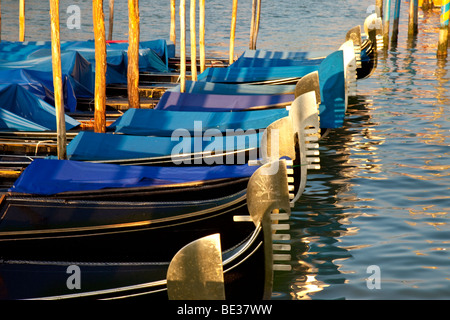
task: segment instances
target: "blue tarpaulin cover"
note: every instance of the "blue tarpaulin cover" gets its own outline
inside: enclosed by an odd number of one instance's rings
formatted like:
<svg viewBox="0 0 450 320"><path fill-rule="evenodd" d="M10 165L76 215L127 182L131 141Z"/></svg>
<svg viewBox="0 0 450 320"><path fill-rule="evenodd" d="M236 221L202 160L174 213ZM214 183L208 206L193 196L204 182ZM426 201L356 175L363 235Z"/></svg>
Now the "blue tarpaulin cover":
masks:
<svg viewBox="0 0 450 320"><path fill-rule="evenodd" d="M332 53L325 58L320 65L308 66L278 67L220 68L209 68L199 75L199 79L203 79L204 83L216 82L231 85L235 82L246 82L279 79L287 77L301 77L313 71L318 71L319 75L320 89L322 103L319 108L320 122L321 128L335 128L342 127L346 109L346 85L343 56L343 51L339 50ZM204 110L209 110L206 104Z"/></svg>
<svg viewBox="0 0 450 320"><path fill-rule="evenodd" d="M45 101L53 105L53 88L51 46L51 41L19 42L1 41L0 46L0 83L14 83L22 85ZM64 95L65 109L72 112L76 111L76 98L91 98L94 94L95 50L95 44L93 40L87 41L61 41L61 65L63 77ZM165 40L156 40L154 41L144 41L140 43L139 57L139 65L140 71L168 72L168 50ZM123 84L127 82L127 55L128 43L114 42L107 45L107 63L106 80L108 84L117 83Z"/></svg>
<svg viewBox="0 0 450 320"><path fill-rule="evenodd" d="M166 91L154 109L160 110L183 111L221 111L242 110L254 108L263 108L271 106L284 106L289 103L292 103L295 97L294 94L266 95L242 95L220 94L186 93L174 92Z"/></svg>
<svg viewBox="0 0 450 320"><path fill-rule="evenodd" d="M42 195L50 195L64 192L98 190L109 188L125 188L155 186L159 186L171 184L210 180L214 179L250 177L258 167L245 165L204 166L182 167L125 166L106 164L99 164L66 160L38 159L32 162L25 170L10 189L11 192Z"/></svg>
<svg viewBox="0 0 450 320"><path fill-rule="evenodd" d="M0 131L56 131L56 113L55 108L37 97L19 85L15 84L7 85L0 84ZM69 130L81 124L69 116L65 115L66 125L66 129Z"/></svg>
<svg viewBox="0 0 450 320"><path fill-rule="evenodd" d="M185 93L206 94L233 95L261 95L259 94L268 95L294 94L295 85L262 85L240 84L226 84L210 82L186 81L185 86ZM167 91L174 92L180 92L181 85L176 86L167 90Z"/></svg>
<svg viewBox="0 0 450 320"><path fill-rule="evenodd" d="M288 66L319 65L325 58L329 54L319 55L315 55L308 52L273 51L259 50L247 50L235 61L229 67L233 68L252 67L275 67Z"/></svg>
<svg viewBox="0 0 450 320"><path fill-rule="evenodd" d="M133 109L128 110L118 119L107 128L119 133L135 135L158 136L171 136L177 130L177 132L185 131L191 135L201 133L207 130L218 130L221 132L226 132L226 130L237 130L264 129L273 122L290 114L285 108L262 110L232 112L172 111L149 109Z"/></svg>
<svg viewBox="0 0 450 320"><path fill-rule="evenodd" d="M206 151L219 152L242 150L252 148L258 148L263 133L252 133L239 136L234 136L220 135L208 137L187 137L183 136L175 137L155 137L100 133L96 133L88 131L84 131L79 133L68 145L67 150L69 160L89 161L113 160L122 159L137 159L167 156Z"/></svg>

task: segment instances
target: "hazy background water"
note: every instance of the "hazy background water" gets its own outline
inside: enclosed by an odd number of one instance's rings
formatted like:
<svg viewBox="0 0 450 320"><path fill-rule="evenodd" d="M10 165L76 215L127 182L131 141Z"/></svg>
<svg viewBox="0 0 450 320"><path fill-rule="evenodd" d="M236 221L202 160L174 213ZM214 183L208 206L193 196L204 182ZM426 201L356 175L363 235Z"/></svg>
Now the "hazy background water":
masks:
<svg viewBox="0 0 450 320"><path fill-rule="evenodd" d="M436 57L439 21L439 10L427 13L419 11L419 34L410 44L407 38L408 1L402 1L401 21L398 45L380 56L377 70L370 78L358 82L358 97L351 101L344 127L333 131L320 142L321 169L310 174L306 191L293 211L291 224L293 272L276 273L273 299L285 300L310 299L450 299L450 234L449 222L450 200L450 150L449 143L450 81L448 60L438 61ZM287 0L263 0L257 47L261 49L284 50L336 50L343 41L348 29L365 21L367 7L376 1L342 0L327 1ZM206 44L208 56L227 57L232 0L207 0ZM61 40L93 39L91 8L91 1L61 0ZM141 40L169 39L169 1L149 1L140 0ZM46 40L50 39L48 1L27 0L26 40ZM2 40L18 40L18 0L2 1ZM235 53L239 54L248 47L250 23L251 0L240 0ZM127 39L127 15L126 0L116 1L114 39ZM81 11L81 29L68 30L66 22L70 15L66 10L69 5L78 5ZM373 273L368 271L368 266L379 266L381 273L381 289L369 289L366 281ZM108 1L105 1L105 17L108 17Z"/></svg>

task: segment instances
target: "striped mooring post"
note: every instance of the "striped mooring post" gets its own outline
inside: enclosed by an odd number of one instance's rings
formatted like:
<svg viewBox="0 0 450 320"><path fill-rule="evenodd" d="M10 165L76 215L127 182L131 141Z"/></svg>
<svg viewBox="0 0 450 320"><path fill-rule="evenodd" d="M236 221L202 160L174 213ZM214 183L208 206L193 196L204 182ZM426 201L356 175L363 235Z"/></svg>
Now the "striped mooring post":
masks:
<svg viewBox="0 0 450 320"><path fill-rule="evenodd" d="M390 20L391 10L390 12L391 6L391 0L385 0L384 6L383 19L383 35L384 49L387 50L389 46L389 34Z"/></svg>
<svg viewBox="0 0 450 320"><path fill-rule="evenodd" d="M396 45L398 40L399 24L401 4L401 0L395 0L394 19L393 23L393 27L391 41L391 45L394 46Z"/></svg>
<svg viewBox="0 0 450 320"><path fill-rule="evenodd" d="M448 39L449 28L450 6L450 0L443 0L442 6L441 7L440 30L439 35L439 39L437 55L439 57L446 57L447 55Z"/></svg>

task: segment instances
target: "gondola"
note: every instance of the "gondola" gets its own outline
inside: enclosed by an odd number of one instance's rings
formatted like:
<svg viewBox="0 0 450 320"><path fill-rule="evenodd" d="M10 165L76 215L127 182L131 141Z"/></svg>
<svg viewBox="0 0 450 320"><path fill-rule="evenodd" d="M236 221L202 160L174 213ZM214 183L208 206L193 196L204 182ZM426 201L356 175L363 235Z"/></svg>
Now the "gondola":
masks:
<svg viewBox="0 0 450 320"><path fill-rule="evenodd" d="M173 189L169 188L165 196L172 201L154 200L150 194L147 201L120 201L111 199L107 201L82 200L82 196L65 198L64 193L48 196L39 196L34 194L8 195L1 199L2 219L0 225L0 298L5 299L63 299L74 298L97 299L130 298L167 298L167 283L178 283L176 277L167 277L171 259L186 245L203 237L219 233L223 265L224 291L227 299L251 297L255 299L270 298L273 272L273 239L283 239L272 234L269 212L279 209L285 213L271 218L276 220L287 219L290 212L288 184L288 173L285 160L276 160L257 169L250 179L246 189L218 197L201 200L177 199ZM78 270L81 280L81 285L78 289L71 285L71 270ZM276 163L278 170L269 170ZM156 197L165 199L160 192ZM103 196L109 191L103 189Z"/></svg>
<svg viewBox="0 0 450 320"><path fill-rule="evenodd" d="M319 79L320 95L320 105L319 110L321 122L320 121L321 128L325 129L341 127L344 119L348 103L348 97L354 89L351 88L356 80L356 76L354 68L348 67L347 70L352 70L352 76L346 76L346 71L344 56L344 52L340 50L329 55L319 66L315 66L290 67L258 68L245 68L229 69L217 68L217 79L214 75L214 70L209 73L213 76L205 80L205 86L199 85L205 88L207 84L212 88L216 88L210 84L218 84L217 88L223 92L229 86L238 86L234 89L238 91L241 85L245 91L250 86L258 87L255 84L236 83L232 81L228 84L228 70L238 70L236 72L230 71L229 76L234 78L235 81L243 81L253 77L245 72L252 73L261 80L269 77L265 71L275 70L274 77L278 77L285 72L289 73L298 68L307 68L303 71L310 71L316 68L317 70L302 75L300 80L296 79L297 85L303 78L317 73ZM246 107L238 104L229 105L225 104L217 106L211 105L207 102L215 96L225 99L230 95L222 94L201 93L193 88L191 91L182 93L174 91L166 91L156 106L154 110L181 111L239 111L246 110ZM354 62L353 50L349 48L350 42L347 46L348 57ZM183 101L189 101L189 106L183 103ZM346 81L346 79L355 79L354 81ZM192 84L191 88L197 86L197 84ZM353 65L349 60L348 65ZM201 80L196 83L202 83Z"/></svg>

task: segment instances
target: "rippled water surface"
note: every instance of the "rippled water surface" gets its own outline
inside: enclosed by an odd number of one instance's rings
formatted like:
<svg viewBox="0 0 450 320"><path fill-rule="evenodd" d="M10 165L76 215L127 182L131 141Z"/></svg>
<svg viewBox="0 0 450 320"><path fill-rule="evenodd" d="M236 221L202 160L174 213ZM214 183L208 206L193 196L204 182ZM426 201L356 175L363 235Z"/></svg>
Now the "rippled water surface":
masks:
<svg viewBox="0 0 450 320"><path fill-rule="evenodd" d="M439 11L427 12L419 11L419 35L410 42L407 38L407 14L409 2L403 1L398 45L380 56L377 70L370 79L358 81L358 96L351 100L344 127L333 131L320 142L321 169L310 174L306 191L294 209L291 225L293 271L276 274L273 298L283 300L312 299L450 299L450 232L449 222L450 200L450 149L449 144L450 80L448 59L439 62L436 58L438 37ZM343 41L348 29L365 21L367 7L376 1L339 0L331 1L284 0L263 0L257 48L277 50L335 50ZM231 1L207 0L207 51L210 56L227 56L231 9ZM90 1L61 1L62 40L89 39L93 37ZM169 1L141 1L141 40L169 38ZM49 39L48 1L27 0L27 40ZM239 54L248 47L250 22L251 0L240 1L235 53ZM18 40L17 16L18 1L2 1L2 39ZM127 39L127 21L125 1L116 1L116 12L114 38ZM67 7L74 4L81 8L81 30L69 30L65 25ZM367 284L374 271L379 270L381 278L380 288L370 289Z"/></svg>

